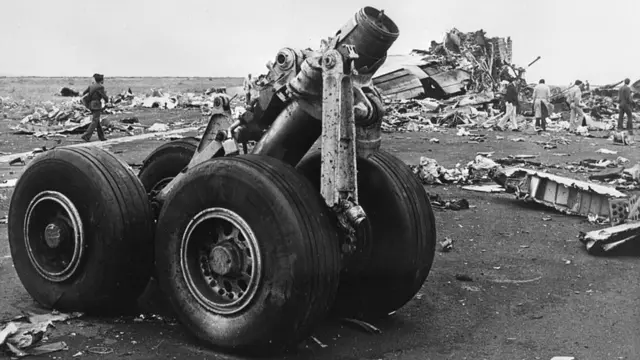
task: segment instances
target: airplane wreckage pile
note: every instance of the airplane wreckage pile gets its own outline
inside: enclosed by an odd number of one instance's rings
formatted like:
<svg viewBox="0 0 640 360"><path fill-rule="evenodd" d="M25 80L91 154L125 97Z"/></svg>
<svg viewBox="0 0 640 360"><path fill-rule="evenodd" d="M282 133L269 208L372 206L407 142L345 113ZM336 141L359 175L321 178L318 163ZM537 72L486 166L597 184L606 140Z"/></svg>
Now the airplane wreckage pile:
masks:
<svg viewBox="0 0 640 360"><path fill-rule="evenodd" d="M515 81L519 89L520 131L533 125L521 117L533 115L532 96L535 84L527 84L524 75L527 69L512 64L512 39L498 37L488 38L483 30L465 33L454 28L446 33L441 43L432 41L429 50L414 50L408 55L390 56L384 66L374 75L373 82L384 97L387 113L382 129L387 132L441 131L445 128L457 128L457 136L469 136L469 143L485 142L486 135L471 133L472 128L495 129L496 121L504 114L500 110L504 86L501 81ZM435 159L421 157L420 164L412 166L415 174L426 184L460 184L467 190L493 193L506 192L515 194L517 198L546 205L567 214L585 216L593 223L611 223L612 228L583 233L578 236L591 254L610 250L626 242L640 237L640 217L638 196L619 191L640 189L640 165L624 168L628 160L619 156L616 160L586 160L561 166L547 166L531 160L534 155L514 155L507 158L492 160L489 154L480 153L474 161L448 169L439 165ZM591 90L583 90L585 118L577 131L580 136L593 137L588 131L614 130L617 120L617 82ZM555 133L569 129L569 107L566 101L567 88L551 86L553 106L546 129ZM550 167L557 167L575 173L590 173L589 179L600 183L581 181L544 172ZM569 143L568 139L562 137L538 142L545 149L554 149L558 143ZM612 133L610 138L613 142L629 144L625 133ZM632 85L634 99L639 98L640 80ZM498 183L494 185L477 185L484 181ZM438 143L438 138L432 138L429 142ZM539 56L526 67L538 61Z"/></svg>
<svg viewBox="0 0 640 360"><path fill-rule="evenodd" d="M385 63L376 73L373 79L374 84L384 97L387 108L387 115L382 131L431 131L438 126L455 127L459 126L492 128L503 114L501 101L504 91L503 81L515 81L519 89L520 116L533 116L532 94L536 84L527 84L525 77L526 70L541 58L536 58L525 68L512 63L512 42L510 38L496 37L488 38L483 30L465 33L454 28L446 33L441 43L432 41L429 50L414 50L408 55L390 55ZM578 132L586 135L589 130L612 130L617 120L617 88L619 82L594 89L583 90L585 120ZM549 131L561 131L569 128L569 106L565 101L568 88L550 86L552 94L551 101L553 107L547 120ZM639 98L640 80L631 86L635 90L634 98ZM524 126L529 125L524 121L519 121Z"/></svg>

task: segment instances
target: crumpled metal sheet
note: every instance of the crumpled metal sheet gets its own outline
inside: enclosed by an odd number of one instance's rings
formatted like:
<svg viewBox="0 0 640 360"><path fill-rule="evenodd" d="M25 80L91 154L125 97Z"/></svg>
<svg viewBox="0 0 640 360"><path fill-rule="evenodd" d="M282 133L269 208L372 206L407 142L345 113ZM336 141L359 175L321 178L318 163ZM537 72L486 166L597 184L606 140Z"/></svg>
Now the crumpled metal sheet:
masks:
<svg viewBox="0 0 640 360"><path fill-rule="evenodd" d="M65 321L82 316L81 313L64 314L64 313L53 312L46 314L32 314L15 318L2 325L0 332L0 348L4 347L16 356L21 357L31 355L40 355L52 352L66 349L66 344L62 342L38 346L49 327L55 322Z"/></svg>
<svg viewBox="0 0 640 360"><path fill-rule="evenodd" d="M640 239L640 222L635 222L633 223L617 225L609 228L601 229L588 232L580 232L579 239L586 247L587 251L593 254L609 251L629 241Z"/></svg>
<svg viewBox="0 0 640 360"><path fill-rule="evenodd" d="M538 171L521 168L508 168L494 173L493 177L496 182L504 187L508 192L515 193L517 198L542 204L553 208L561 212L574 215L603 217L610 218L610 199L628 199L627 195L611 187L579 180L572 179Z"/></svg>
<svg viewBox="0 0 640 360"><path fill-rule="evenodd" d="M483 156L479 155L464 167L458 164L453 168L448 169L442 166L434 159L426 157L421 157L419 165L410 165L413 171L420 179L425 184L443 184L447 183L466 184L471 184L490 179L489 175L490 171L497 169L500 165Z"/></svg>
<svg viewBox="0 0 640 360"><path fill-rule="evenodd" d="M443 99L467 93L479 93L485 91L496 91L500 89L499 80L517 78L523 69L512 67L512 42L510 38L487 38L482 30L464 33L454 28L446 33L442 43L432 42L429 50L414 50L408 55L388 56L386 65L381 67L374 76L373 84L380 89L383 95L397 99L407 99L419 97L428 97L438 99Z"/></svg>

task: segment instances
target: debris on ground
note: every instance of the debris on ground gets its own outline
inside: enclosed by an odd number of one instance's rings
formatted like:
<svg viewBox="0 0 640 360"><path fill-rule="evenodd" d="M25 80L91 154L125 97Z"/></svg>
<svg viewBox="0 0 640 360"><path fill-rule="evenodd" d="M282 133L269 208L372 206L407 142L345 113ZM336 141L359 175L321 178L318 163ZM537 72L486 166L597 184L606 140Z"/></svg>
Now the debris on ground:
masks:
<svg viewBox="0 0 640 360"><path fill-rule="evenodd" d="M489 185L473 185L463 186L462 189L465 190L478 192L491 193L496 193L505 192L506 190L501 186L497 184L493 184Z"/></svg>
<svg viewBox="0 0 640 360"><path fill-rule="evenodd" d="M585 246L587 251L591 254L597 255L611 250L629 241L640 238L640 222L633 222L633 223L617 225L612 227L588 232L580 232L579 239Z"/></svg>
<svg viewBox="0 0 640 360"><path fill-rule="evenodd" d="M488 158L478 154L474 160L470 162L464 167L458 164L454 168L450 169L440 166L436 160L428 157L421 157L419 165L410 165L413 171L420 179L425 184L443 184L447 183L462 184L471 184L483 181L490 181L491 179L488 175L490 170L498 168L500 165Z"/></svg>
<svg viewBox="0 0 640 360"><path fill-rule="evenodd" d="M630 141L628 137L626 132L622 131L623 132L613 132L611 135L610 140L611 140L615 143L625 145L629 145Z"/></svg>
<svg viewBox="0 0 640 360"><path fill-rule="evenodd" d="M150 127L149 126L148 131L153 132L164 132L169 130L169 128L166 124L160 123L155 123Z"/></svg>
<svg viewBox="0 0 640 360"><path fill-rule="evenodd" d="M61 322L80 317L83 315L79 313L67 314L54 312L47 314L29 314L15 318L5 323L0 331L0 348L4 348L15 356L22 357L32 355L41 355L49 353L68 349L64 342L39 345L49 327L55 322Z"/></svg>
<svg viewBox="0 0 640 360"><path fill-rule="evenodd" d="M80 96L80 93L77 91L71 88L67 87L62 87L59 92L59 95L65 97L75 97Z"/></svg>
<svg viewBox="0 0 640 360"><path fill-rule="evenodd" d="M91 112L83 104L79 93L75 90L64 86L59 92L60 96L69 98L58 102L48 101L36 103L24 100L16 101L9 98L0 98L0 108L6 118L20 120L18 124L10 127L14 135L32 135L38 137L49 137L83 133L91 122ZM121 93L111 97L109 102L103 102L102 114L107 115L128 114L138 108L176 109L200 108L204 116L208 116L213 107L215 95L222 92L217 90L200 93L177 93L171 94L158 90L153 89L147 94L135 94L129 89ZM114 130L130 132L131 128L123 128L104 119L101 121L106 134ZM129 116L120 121L130 125L138 123L138 118Z"/></svg>
<svg viewBox="0 0 640 360"><path fill-rule="evenodd" d="M20 157L18 157L14 159L10 161L9 160L9 165L12 166L22 166L26 165L26 162Z"/></svg>
<svg viewBox="0 0 640 360"><path fill-rule="evenodd" d="M447 209L457 211L462 210L469 209L469 202L465 199L443 200L439 194L429 194L429 199L432 205L439 208L443 209Z"/></svg>
<svg viewBox="0 0 640 360"><path fill-rule="evenodd" d="M323 343L318 339L314 336L309 337L318 345L322 348L326 348L329 346Z"/></svg>
<svg viewBox="0 0 640 360"><path fill-rule="evenodd" d="M607 169L589 176L589 180L608 181L614 179L620 178L621 177L624 170L625 169L621 167L619 168L615 168Z"/></svg>
<svg viewBox="0 0 640 360"><path fill-rule="evenodd" d="M342 321L346 323L355 325L361 329L362 329L370 333L379 334L383 332L378 328L371 324L362 320L355 319L351 318L342 318Z"/></svg>
<svg viewBox="0 0 640 360"><path fill-rule="evenodd" d="M92 347L88 349L87 348L87 352L98 355L107 355L112 353L115 351L111 348L103 347Z"/></svg>
<svg viewBox="0 0 640 360"><path fill-rule="evenodd" d="M617 154L617 151L607 150L609 149L600 148L602 149L597 150L596 153L607 154Z"/></svg>
<svg viewBox="0 0 640 360"><path fill-rule="evenodd" d="M469 275L463 274L456 274L455 276L458 281L468 282L472 282L473 280Z"/></svg>
<svg viewBox="0 0 640 360"><path fill-rule="evenodd" d="M507 192L515 194L518 199L534 202L548 206L567 214L586 216L592 215L601 216L611 219L610 201L618 199L629 199L627 195L613 188L601 185L522 168L511 168L504 170L494 172L494 180L505 188Z"/></svg>
<svg viewBox="0 0 640 360"><path fill-rule="evenodd" d="M16 183L17 183L17 179L8 179L0 181L0 188L11 188L15 187Z"/></svg>
<svg viewBox="0 0 640 360"><path fill-rule="evenodd" d="M449 237L445 237L443 241L440 241L440 252L446 253L447 252L451 252L449 251L453 250L453 240Z"/></svg>

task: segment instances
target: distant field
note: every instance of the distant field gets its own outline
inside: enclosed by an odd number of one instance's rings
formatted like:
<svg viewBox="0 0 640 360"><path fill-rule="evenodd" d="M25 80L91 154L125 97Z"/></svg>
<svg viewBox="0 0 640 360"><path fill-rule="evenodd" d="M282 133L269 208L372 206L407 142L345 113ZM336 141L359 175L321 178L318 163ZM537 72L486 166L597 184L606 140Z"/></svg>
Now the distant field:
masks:
<svg viewBox="0 0 640 360"><path fill-rule="evenodd" d="M122 92L130 88L134 94L143 94L150 93L150 89L161 89L168 92L175 93L193 92L198 93L212 87L226 87L232 95L239 90L230 88L242 86L243 78L224 78L188 77L183 78L167 77L117 77L111 78L105 77L105 87L109 96ZM88 77L0 77L0 97L10 97L14 100L24 100L31 102L52 101L56 102L66 99L57 95L61 87L69 87L81 92L91 83L92 78Z"/></svg>

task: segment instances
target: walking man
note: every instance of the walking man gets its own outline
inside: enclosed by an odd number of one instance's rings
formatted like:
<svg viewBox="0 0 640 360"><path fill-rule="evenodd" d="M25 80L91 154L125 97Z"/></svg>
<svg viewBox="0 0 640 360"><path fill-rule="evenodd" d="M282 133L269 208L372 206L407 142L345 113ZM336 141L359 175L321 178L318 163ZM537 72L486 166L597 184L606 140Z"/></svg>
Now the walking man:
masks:
<svg viewBox="0 0 640 360"><path fill-rule="evenodd" d="M544 131L546 131L546 119L548 116L550 105L549 101L551 94L549 86L545 84L545 80L540 78L539 84L535 86L533 93L533 100L535 115L536 120L535 125L536 130L540 128Z"/></svg>
<svg viewBox="0 0 640 360"><path fill-rule="evenodd" d="M518 101L518 94L517 89L515 84L515 80L511 81L512 82L503 81L502 84L507 84L505 98L504 97L506 109L505 114L498 122L497 125L500 130L503 131L507 121L511 120L511 131L518 131L517 116L516 112Z"/></svg>
<svg viewBox="0 0 640 360"><path fill-rule="evenodd" d="M624 80L624 85L620 88L619 93L619 110L618 125L617 127L618 131L623 130L624 116L626 113L627 117L627 128L629 135L633 135L633 126L632 122L633 118L632 111L631 107L632 105L631 91L629 85L630 81L629 77Z"/></svg>
<svg viewBox="0 0 640 360"><path fill-rule="evenodd" d="M81 137L84 141L89 142L95 130L97 129L98 137L100 141L105 141L106 139L100 123L100 115L102 111L102 106L101 99L108 103L109 99L103 85L104 79L104 75L100 74L93 74L94 81L83 93L83 100L86 100L85 103L92 112L92 121L84 135Z"/></svg>
<svg viewBox="0 0 640 360"><path fill-rule="evenodd" d="M245 95L246 105L250 105L251 103L251 92L253 88L252 77L250 73L249 73L247 77L244 81L243 86Z"/></svg>
<svg viewBox="0 0 640 360"><path fill-rule="evenodd" d="M582 93L581 88L582 82L576 79L575 84L569 91L567 97L567 102L569 103L571 111L570 114L570 125L569 132L574 132L578 129L576 128L581 125L584 118L584 113L581 107L581 99Z"/></svg>

